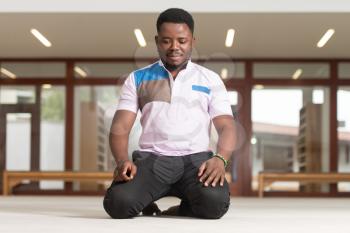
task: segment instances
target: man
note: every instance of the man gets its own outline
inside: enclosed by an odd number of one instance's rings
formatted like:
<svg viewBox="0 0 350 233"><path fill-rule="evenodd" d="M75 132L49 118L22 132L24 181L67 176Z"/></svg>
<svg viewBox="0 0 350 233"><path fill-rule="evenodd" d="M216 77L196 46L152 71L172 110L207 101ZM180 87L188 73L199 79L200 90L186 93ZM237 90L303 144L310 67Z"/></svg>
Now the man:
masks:
<svg viewBox="0 0 350 233"><path fill-rule="evenodd" d="M170 214L211 219L217 219L221 217L227 212L230 203L228 183L225 179L225 167L235 144L234 122L226 90L219 76L210 70L191 62L191 54L195 39L193 35L194 29L194 23L191 15L183 9L172 8L160 13L157 22L157 30L158 34L155 38L160 60L153 64L131 73L124 83L118 107L111 126L110 141L111 149L117 163L115 178L106 193L103 204L106 211L112 218L130 218L138 215L141 211L145 214ZM132 153L133 161L129 160L127 151L129 134L139 109L142 114L141 118L142 132L139 143L140 149ZM153 202L162 197L171 195L181 198L181 204L161 213ZM218 133L218 142L215 154L209 150L209 136L211 119Z"/></svg>

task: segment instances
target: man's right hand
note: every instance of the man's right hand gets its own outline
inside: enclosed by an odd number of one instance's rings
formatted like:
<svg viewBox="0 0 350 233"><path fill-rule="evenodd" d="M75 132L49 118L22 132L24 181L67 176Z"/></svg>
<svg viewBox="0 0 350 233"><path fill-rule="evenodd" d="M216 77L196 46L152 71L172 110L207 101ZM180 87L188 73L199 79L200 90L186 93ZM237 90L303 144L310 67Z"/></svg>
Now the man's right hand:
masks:
<svg viewBox="0 0 350 233"><path fill-rule="evenodd" d="M114 180L117 181L128 181L132 180L135 176L137 171L137 167L136 166L132 161L128 160L123 160L125 161L119 161L117 164L117 166L114 171Z"/></svg>

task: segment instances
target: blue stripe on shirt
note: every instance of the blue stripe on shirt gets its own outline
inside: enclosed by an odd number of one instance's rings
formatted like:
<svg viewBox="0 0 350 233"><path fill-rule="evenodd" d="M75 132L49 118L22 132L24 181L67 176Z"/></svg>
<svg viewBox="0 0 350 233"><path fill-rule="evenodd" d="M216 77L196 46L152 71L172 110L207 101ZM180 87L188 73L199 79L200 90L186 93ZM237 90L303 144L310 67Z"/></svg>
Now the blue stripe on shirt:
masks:
<svg viewBox="0 0 350 233"><path fill-rule="evenodd" d="M208 87L204 86L196 85L192 85L192 90L203 92L209 94L210 94L210 90L211 91Z"/></svg>
<svg viewBox="0 0 350 233"><path fill-rule="evenodd" d="M161 66L157 63L155 63L155 64L149 67L139 70L135 71L134 74L136 86L138 88L142 83L143 82L147 81L156 80L167 79L168 77L168 72Z"/></svg>

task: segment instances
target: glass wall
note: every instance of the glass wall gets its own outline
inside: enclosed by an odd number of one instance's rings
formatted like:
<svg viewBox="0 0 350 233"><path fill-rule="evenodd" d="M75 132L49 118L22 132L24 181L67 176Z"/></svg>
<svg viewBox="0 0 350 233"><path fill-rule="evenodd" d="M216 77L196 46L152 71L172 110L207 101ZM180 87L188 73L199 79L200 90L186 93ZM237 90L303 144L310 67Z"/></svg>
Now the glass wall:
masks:
<svg viewBox="0 0 350 233"><path fill-rule="evenodd" d="M343 62L338 64L338 75L340 79L350 79L350 62Z"/></svg>
<svg viewBox="0 0 350 233"><path fill-rule="evenodd" d="M40 170L45 171L64 171L65 139L65 116L66 112L65 103L66 99L65 94L65 86L47 85L43 85L41 92L41 103L40 140ZM63 181L40 181L40 189L63 189Z"/></svg>
<svg viewBox="0 0 350 233"><path fill-rule="evenodd" d="M8 157L5 166L11 170L30 170L30 153L32 146L30 131L33 126L34 112L40 113L40 159L39 169L47 171L62 171L65 167L65 133L67 123L74 125L73 134L73 159L73 169L77 171L112 171L116 166L110 150L108 139L111 123L118 104L121 86L111 85L111 80L123 78L134 70L143 67L153 62L111 61L73 61L73 72L66 72L66 61L0 62L0 82L6 85L0 85L0 114L6 107L26 105L32 114L24 111L7 113L0 127L6 127L6 153ZM242 111L239 105L243 101L238 93L252 94L251 103L243 102L251 106L252 130L250 157L252 179L251 188L257 190L257 177L260 171L288 172L328 172L330 163L329 126L330 95L328 86L319 86L331 82L330 61L307 61L293 62L281 60L276 62L247 60L252 66L248 73L252 73L254 83L269 84L252 86L252 93L243 93L253 84L246 82L246 61L231 61L228 57L227 61L208 59L200 64L218 73L223 80L232 79L226 82L233 112L248 111L245 107ZM350 78L350 61L342 61L337 63L339 80L332 80L340 86L337 93L338 141L338 172L350 172L350 113L347 109L350 101L350 87L346 86ZM314 192L328 192L329 184L300 184L296 182L276 182L266 188L271 191ZM141 133L140 112L131 133L128 150L130 157L134 150L138 149L138 140ZM67 100L74 105L73 122L66 118L66 90L71 84L74 88L74 100ZM74 190L100 190L107 185L103 183L82 183L74 183ZM63 181L40 181L40 189L63 189ZM239 175L235 166L239 161L232 161L240 156L233 156L230 165L227 169L229 180L234 181ZM211 125L210 149L215 150L217 138L215 127ZM339 182L338 187L339 192L350 192L350 182ZM296 86L290 85L293 79L309 80L300 83L308 85L312 82L315 86ZM65 83L66 73L74 73L75 79ZM243 126L238 126L242 129L243 141L247 141ZM36 93L40 93L40 105L36 103L37 98ZM52 78L62 78L54 80L55 85L49 83ZM24 146L17 147L18 141ZM242 112L241 117L245 117L246 112ZM30 82L28 78L36 78ZM26 85L18 84L16 80Z"/></svg>
<svg viewBox="0 0 350 233"><path fill-rule="evenodd" d="M265 63L255 63L253 66L253 76L256 78L270 78L274 79L278 78L287 79L325 79L330 77L330 68L328 63L288 63L284 62L274 63L273 62Z"/></svg>
<svg viewBox="0 0 350 233"><path fill-rule="evenodd" d="M342 87L338 89L337 96L337 101L338 99L337 105L338 127L338 172L345 172L350 173L350 110L349 106L350 100L350 87ZM338 191L343 192L350 192L350 182L339 182L338 185Z"/></svg>
<svg viewBox="0 0 350 233"><path fill-rule="evenodd" d="M30 171L30 160L31 138L31 117L32 117L30 113L7 113L6 116L6 164L5 169L12 171Z"/></svg>
<svg viewBox="0 0 350 233"><path fill-rule="evenodd" d="M5 159L0 162L5 161L5 164L0 164L0 167L3 167L8 170L18 170L26 171L30 170L31 138L31 125L33 105L36 97L35 90L35 86L0 86L0 127L2 132L5 132L5 138L0 138L0 142L1 144L5 143L4 155ZM29 111L24 113L23 106L27 105L31 106L25 110Z"/></svg>
<svg viewBox="0 0 350 233"><path fill-rule="evenodd" d="M228 79L233 79L231 78L238 79L243 79L245 76L245 66L243 62L218 62L208 61L202 64L202 65L207 68L215 72L220 75L220 76L223 80Z"/></svg>
<svg viewBox="0 0 350 233"><path fill-rule="evenodd" d="M31 159L39 158L39 165L37 166L39 170L47 171L51 170L56 171L64 171L64 163L65 117L65 86L53 86L48 84L40 86L0 86L0 104L1 109L0 113L4 115L6 131L6 169L11 170L30 170ZM63 189L63 182L60 181L40 181L40 189ZM36 103L36 88L40 88L40 105ZM31 154L31 149L38 147L38 150L34 149L35 154ZM32 132L34 128L35 135L40 136L33 136ZM0 122L2 128L4 122ZM40 130L40 133L35 133Z"/></svg>
<svg viewBox="0 0 350 233"><path fill-rule="evenodd" d="M150 64L149 62L137 62L139 63L131 62L98 62L100 63L92 62L79 62L74 64L74 74L76 78L96 78L100 77L107 78L117 78L127 76L131 72L137 69L141 68Z"/></svg>
<svg viewBox="0 0 350 233"><path fill-rule="evenodd" d="M253 132L251 140L252 172L252 189L257 190L258 183L257 181L258 173L262 171L277 172L327 172L329 167L329 92L328 88L322 87L297 87L293 88L279 87L260 87L252 91L252 126ZM328 191L328 187L314 184L300 184L293 182L275 182L266 189L277 191L300 191L311 192Z"/></svg>
<svg viewBox="0 0 350 233"><path fill-rule="evenodd" d="M35 103L35 86L1 86L0 84L0 104L20 104L27 103L27 104L31 103Z"/></svg>
<svg viewBox="0 0 350 233"><path fill-rule="evenodd" d="M61 62L4 62L0 64L0 78L11 78L13 79L18 78L64 78L66 75L66 67L65 63Z"/></svg>

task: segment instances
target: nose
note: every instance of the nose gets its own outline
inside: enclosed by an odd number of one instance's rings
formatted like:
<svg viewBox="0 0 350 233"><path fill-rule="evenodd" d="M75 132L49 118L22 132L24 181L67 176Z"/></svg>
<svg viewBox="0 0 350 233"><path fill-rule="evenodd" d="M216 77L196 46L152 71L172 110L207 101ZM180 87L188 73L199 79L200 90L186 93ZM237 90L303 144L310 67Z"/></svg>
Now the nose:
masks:
<svg viewBox="0 0 350 233"><path fill-rule="evenodd" d="M179 43L175 40L173 41L172 42L170 48L172 50L178 50L179 48Z"/></svg>

